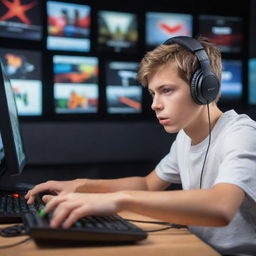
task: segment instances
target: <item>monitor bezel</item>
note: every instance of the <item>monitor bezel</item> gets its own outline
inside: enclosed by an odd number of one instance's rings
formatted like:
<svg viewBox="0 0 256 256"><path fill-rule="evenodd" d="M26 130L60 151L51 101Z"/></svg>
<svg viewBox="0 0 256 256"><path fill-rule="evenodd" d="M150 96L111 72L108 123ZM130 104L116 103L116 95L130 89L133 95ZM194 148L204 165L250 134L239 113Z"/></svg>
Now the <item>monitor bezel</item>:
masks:
<svg viewBox="0 0 256 256"><path fill-rule="evenodd" d="M11 83L6 74L3 65L0 61L0 119L0 128L1 136L3 144L4 152L4 158L5 168L4 172L10 175L17 175L21 173L26 163L26 153L21 163L19 163L18 154L15 144L13 131L8 107L8 103L5 86L5 81L7 80L11 87ZM20 134L22 145L23 145L23 140L19 122L18 123L18 130ZM17 114L17 107L15 103L16 112ZM18 114L16 119L19 119ZM25 147L23 146L23 151ZM15 97L14 100L15 102Z"/></svg>

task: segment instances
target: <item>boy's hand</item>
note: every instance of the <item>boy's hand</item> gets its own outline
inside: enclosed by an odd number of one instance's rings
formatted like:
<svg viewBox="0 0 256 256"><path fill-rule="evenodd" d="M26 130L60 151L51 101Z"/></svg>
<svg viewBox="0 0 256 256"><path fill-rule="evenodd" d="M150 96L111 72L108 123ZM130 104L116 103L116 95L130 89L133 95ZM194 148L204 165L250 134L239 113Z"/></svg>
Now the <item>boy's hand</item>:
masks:
<svg viewBox="0 0 256 256"><path fill-rule="evenodd" d="M119 203L120 193L115 193L80 193L70 193L62 194L55 196L47 195L43 196L43 200L47 203L44 209L45 214L53 210L52 218L50 224L54 228L59 226L62 224L62 228L68 228L72 226L79 218L89 215L96 215L100 216L116 214L120 209Z"/></svg>
<svg viewBox="0 0 256 256"><path fill-rule="evenodd" d="M34 202L34 199L37 194L44 192L49 191L49 193L56 193L54 194L64 193L75 192L76 190L80 185L82 181L83 180L75 179L77 180L65 181L48 181L44 183L39 184L34 187L30 190L29 190L25 196L25 199L27 199L27 203L30 204Z"/></svg>

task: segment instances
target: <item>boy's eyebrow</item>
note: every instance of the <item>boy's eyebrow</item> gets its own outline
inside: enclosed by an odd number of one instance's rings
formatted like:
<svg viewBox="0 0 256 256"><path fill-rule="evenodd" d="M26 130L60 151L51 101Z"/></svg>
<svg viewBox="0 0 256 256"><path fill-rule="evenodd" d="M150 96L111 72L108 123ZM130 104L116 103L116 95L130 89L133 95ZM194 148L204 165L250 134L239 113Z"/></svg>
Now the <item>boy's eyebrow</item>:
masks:
<svg viewBox="0 0 256 256"><path fill-rule="evenodd" d="M163 84L159 86L155 89L155 91L159 91L160 90L164 87L166 86L170 86L174 84ZM147 90L148 88L149 93L153 93L153 90L148 87Z"/></svg>

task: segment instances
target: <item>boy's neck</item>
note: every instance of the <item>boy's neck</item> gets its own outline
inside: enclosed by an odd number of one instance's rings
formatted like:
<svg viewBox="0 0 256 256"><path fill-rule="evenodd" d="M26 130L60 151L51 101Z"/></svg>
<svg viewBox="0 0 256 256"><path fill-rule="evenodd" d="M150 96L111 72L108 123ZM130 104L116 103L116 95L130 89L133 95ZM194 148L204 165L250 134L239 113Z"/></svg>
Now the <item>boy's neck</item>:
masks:
<svg viewBox="0 0 256 256"><path fill-rule="evenodd" d="M186 129L184 129L185 133L191 138L191 145L195 145L201 143L204 139L208 137L209 133L209 123L207 106L205 106L205 107L200 115L196 121L195 124L190 127ZM209 105L210 116L211 124L211 130L212 130L220 117L223 113L217 106L215 103L213 103Z"/></svg>

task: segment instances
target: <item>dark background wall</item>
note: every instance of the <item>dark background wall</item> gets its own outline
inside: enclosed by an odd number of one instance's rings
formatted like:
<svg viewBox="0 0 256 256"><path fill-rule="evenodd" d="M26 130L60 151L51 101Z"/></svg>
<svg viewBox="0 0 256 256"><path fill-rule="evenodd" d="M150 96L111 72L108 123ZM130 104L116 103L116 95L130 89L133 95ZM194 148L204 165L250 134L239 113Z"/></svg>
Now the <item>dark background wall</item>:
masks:
<svg viewBox="0 0 256 256"><path fill-rule="evenodd" d="M168 148L173 139L173 135L166 134L163 129L156 121L138 121L108 122L65 122L59 123L55 122L51 123L47 122L39 123L22 123L22 129L29 163L38 164L51 164L78 163L76 164L89 163L116 162L127 161L151 161L159 159Z"/></svg>
<svg viewBox="0 0 256 256"><path fill-rule="evenodd" d="M113 120L103 120L99 119L89 120L42 120L36 121L30 120L21 122L21 126L26 150L28 158L28 164L23 174L19 177L13 178L11 181L4 177L1 180L1 184L7 181L11 183L20 182L37 183L49 179L66 179L78 177L107 178L131 175L143 175L154 168L155 164L169 151L170 146L174 139L175 135L166 134L161 126L154 119L152 114L149 118L145 118L135 120L122 118ZM233 16L237 15L243 17L245 22L245 41L246 50L241 58L245 60L249 55L255 53L255 37L249 37L249 35L254 34L253 29L256 23L255 18L256 14L254 1L245 0L242 4L238 1L227 1L223 0L205 1L198 0L188 1L183 0L175 1L158 0L157 2L142 1L127 1L110 0L106 1L80 1L88 4L92 3L97 9L109 9L126 11L136 11L142 13L146 11L183 12L196 14L211 14ZM234 108L239 112L247 112L252 118L256 117L256 112L254 108L244 104L237 105L224 105L222 110ZM144 52L140 54L143 56Z"/></svg>

